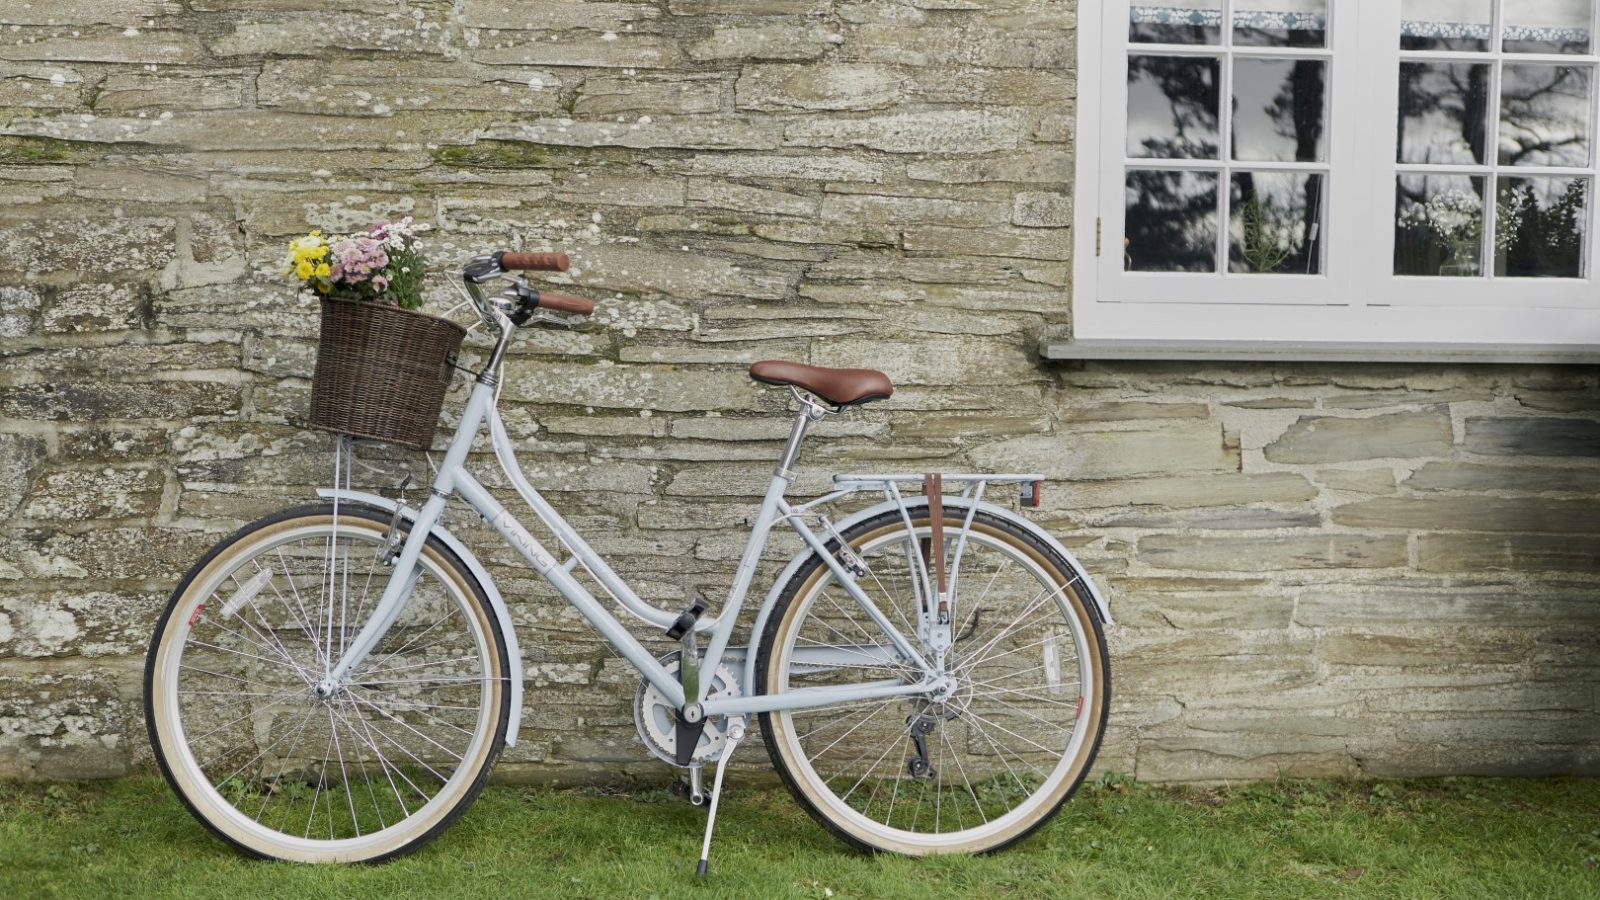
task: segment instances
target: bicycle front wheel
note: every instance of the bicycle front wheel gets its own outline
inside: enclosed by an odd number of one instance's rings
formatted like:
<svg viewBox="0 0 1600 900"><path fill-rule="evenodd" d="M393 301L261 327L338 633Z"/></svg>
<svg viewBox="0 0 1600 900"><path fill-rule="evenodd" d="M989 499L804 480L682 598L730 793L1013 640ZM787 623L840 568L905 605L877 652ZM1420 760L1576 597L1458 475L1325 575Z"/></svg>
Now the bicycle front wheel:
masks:
<svg viewBox="0 0 1600 900"><path fill-rule="evenodd" d="M941 698L915 695L764 714L761 722L769 753L793 796L826 828L857 847L909 855L992 852L1022 839L1048 821L1082 781L1097 751L1109 704L1109 664L1100 622L1091 607L1084 574L1014 521L982 511L975 516L952 588L956 635L943 669L956 680L955 691ZM908 666L889 662L884 633L839 585L832 571L815 557L796 572L777 601L761 643L757 688L763 693L921 677ZM934 654L919 637L916 574L930 553L931 519L926 508L914 511L910 530L898 510L862 522L842 535L869 569L857 583L889 620L931 660ZM964 524L964 513L945 516L946 559L951 559Z"/></svg>
<svg viewBox="0 0 1600 900"><path fill-rule="evenodd" d="M387 519L365 508L327 505L288 510L247 526L212 549L181 581L156 629L146 667L146 719L161 772L192 813L215 834L251 855L304 862L372 862L415 850L458 817L478 794L505 736L510 710L506 646L480 584L443 543L430 537L420 558L414 590L403 612L344 688L324 699L312 691L371 613L392 572L384 554Z"/></svg>

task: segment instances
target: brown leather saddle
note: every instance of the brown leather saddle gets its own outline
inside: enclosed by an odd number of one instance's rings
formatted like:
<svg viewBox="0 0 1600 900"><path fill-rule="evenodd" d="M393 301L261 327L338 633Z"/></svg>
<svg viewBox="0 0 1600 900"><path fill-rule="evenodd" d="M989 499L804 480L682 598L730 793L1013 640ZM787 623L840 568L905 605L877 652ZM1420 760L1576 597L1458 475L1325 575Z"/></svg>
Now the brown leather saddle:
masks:
<svg viewBox="0 0 1600 900"><path fill-rule="evenodd" d="M776 385L791 385L807 391L836 406L856 405L891 397L894 389L887 375L879 371L867 369L842 369L813 366L791 361L768 360L755 363L749 369L750 377L759 382Z"/></svg>

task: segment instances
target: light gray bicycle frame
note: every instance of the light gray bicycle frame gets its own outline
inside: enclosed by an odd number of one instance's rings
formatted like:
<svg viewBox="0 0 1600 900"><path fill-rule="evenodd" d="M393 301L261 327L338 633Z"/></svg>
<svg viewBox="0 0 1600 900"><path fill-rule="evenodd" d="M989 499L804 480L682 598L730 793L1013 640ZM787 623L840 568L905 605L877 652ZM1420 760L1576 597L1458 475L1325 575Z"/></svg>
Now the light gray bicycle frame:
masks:
<svg viewBox="0 0 1600 900"><path fill-rule="evenodd" d="M711 633L702 668L715 672L727 649L736 621L773 525L782 518L832 571L839 584L885 634L887 644L796 648L796 663L821 666L863 662L863 657L910 668L923 674L919 682L891 679L840 687L801 688L775 695L753 696L753 684L745 683L740 696L706 699L714 678L701 679L698 697L686 698L679 682L572 573L581 564L629 610L657 627L668 627L678 616L645 603L524 478L495 405L495 387L481 380L474 387L426 501L417 512L383 594L373 612L322 683L330 691L345 682L402 613L408 598L405 591L429 533L439 522L449 496L459 495L483 518L676 707L699 703L705 716L748 714L932 692L939 688L940 674L890 621L802 517L809 507L853 493L873 481L864 481L795 508L783 498L808 424L825 410L805 397L780 463L773 474L739 564L727 601L715 620L699 622L696 631ZM531 510L573 555L562 564L464 467L468 450L486 422L498 462ZM969 476L989 481L1037 480L1039 476ZM744 653L747 663L753 659L755 637ZM746 664L746 683L753 666Z"/></svg>
<svg viewBox="0 0 1600 900"><path fill-rule="evenodd" d="M1065 547L1030 522L981 500L987 483L1042 482L1041 475L944 475L944 482L965 484L962 495L945 509L966 515L949 567L947 597L953 614L943 622L935 621L934 583L925 565L913 565L913 587L918 603L918 638L936 653L931 664L859 586L856 575L802 519L811 509L866 489L883 490L886 502L845 519L843 528L892 508L910 529L912 502L901 496L897 484L921 480L915 475L836 475L834 492L795 507L784 499L808 424L830 413L824 406L796 388L801 407L759 509L727 599L716 619L696 622L694 632L711 634L701 667L715 672L725 656L743 658L740 692L732 696L707 699L714 678L698 679L697 696L687 698L680 682L573 574L580 564L625 608L650 624L665 629L679 617L644 602L526 480L496 407L499 364L514 327L501 310L493 312L474 281L466 287L486 323L497 323L500 336L491 359L474 386L428 497L419 510L348 490L318 491L325 497L377 504L410 521L409 533L375 610L317 686L318 693L331 694L345 683L403 612L423 547L435 530L462 558L483 585L512 649L517 645L507 609L487 572L439 521L450 497L458 494L512 546L676 708L703 717L748 714L953 690L954 682L942 669L944 649L950 646L960 560L978 508L1013 521L1082 571ZM773 695L756 695L756 648L782 586L808 555L804 551L792 561L762 603L748 647L731 651L730 639L772 526L785 520L888 639L885 644L793 648L794 662L813 669L876 661L922 674L918 681L896 678L846 686L800 688ZM464 466L469 449L486 423L497 461L523 500L571 556L561 564ZM1090 579L1081 580L1103 622L1112 622L1107 603ZM512 660L512 700L521 701L520 660ZM521 708L517 708L506 739L514 744ZM829 537L839 539L840 531L828 525Z"/></svg>

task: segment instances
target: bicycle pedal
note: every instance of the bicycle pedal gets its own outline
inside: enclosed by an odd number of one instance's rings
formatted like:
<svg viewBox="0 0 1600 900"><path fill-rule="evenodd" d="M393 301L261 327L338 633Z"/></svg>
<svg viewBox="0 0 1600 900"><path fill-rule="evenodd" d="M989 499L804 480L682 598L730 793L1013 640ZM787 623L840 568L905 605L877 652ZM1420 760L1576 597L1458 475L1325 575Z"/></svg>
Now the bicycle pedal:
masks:
<svg viewBox="0 0 1600 900"><path fill-rule="evenodd" d="M703 599L697 599L683 612L678 616L673 625L665 631L666 636L674 640L679 640L694 627L697 622L709 608L709 603Z"/></svg>

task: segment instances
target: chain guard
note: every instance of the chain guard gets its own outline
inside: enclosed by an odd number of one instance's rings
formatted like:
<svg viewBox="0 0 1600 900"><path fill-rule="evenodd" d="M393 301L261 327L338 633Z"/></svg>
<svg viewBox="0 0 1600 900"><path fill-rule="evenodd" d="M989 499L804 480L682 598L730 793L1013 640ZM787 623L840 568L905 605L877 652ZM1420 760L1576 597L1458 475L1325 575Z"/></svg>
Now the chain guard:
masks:
<svg viewBox="0 0 1600 900"><path fill-rule="evenodd" d="M634 719L641 741L652 754L670 764L677 766L676 745L676 710L662 693L646 680L641 679L634 701ZM723 752L727 741L728 717L708 718L690 762L691 767L715 762ZM717 667L707 699L720 699L741 696L737 675L725 664ZM676 675L682 651L673 651L658 659L669 673ZM701 678L708 676L702 669Z"/></svg>

